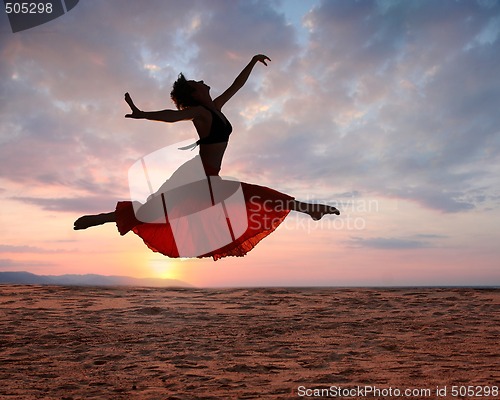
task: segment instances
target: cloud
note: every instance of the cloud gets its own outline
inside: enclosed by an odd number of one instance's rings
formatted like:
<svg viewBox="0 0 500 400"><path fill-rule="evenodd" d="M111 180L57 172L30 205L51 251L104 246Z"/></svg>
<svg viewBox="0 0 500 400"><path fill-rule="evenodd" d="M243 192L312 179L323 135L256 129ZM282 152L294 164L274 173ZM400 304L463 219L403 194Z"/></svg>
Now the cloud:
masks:
<svg viewBox="0 0 500 400"><path fill-rule="evenodd" d="M248 61L251 56L258 53L270 54L275 63L288 58L298 49L295 43L296 35L294 28L286 22L285 16L274 9L271 2L260 0L250 1L222 1L216 7L214 3L201 18L201 22L199 27L192 36L192 40L198 49L198 55L197 60L203 73L217 71L217 75L222 76L221 62L233 61L233 65L239 65ZM229 85L232 82L224 82Z"/></svg>
<svg viewBox="0 0 500 400"><path fill-rule="evenodd" d="M70 251L66 250L58 249L54 250L48 249L32 246L22 245L23 246L9 245L0 245L0 253L59 253L65 253Z"/></svg>
<svg viewBox="0 0 500 400"><path fill-rule="evenodd" d="M0 196L4 205L2 216L12 229L3 233L0 267L29 270L29 261L13 260L31 257L49 262L55 257L37 238L18 240L11 235L25 231L17 216L28 211L31 219L62 213L84 214L112 211L117 201L128 197L127 170L140 157L197 134L191 122L168 124L123 118L128 111L122 95L128 91L143 110L173 108L169 95L173 80L181 70L190 78L206 80L214 96L226 89L255 53L265 53L273 59L269 66L257 65L244 88L223 108L234 128L220 174L279 190L301 199L342 205L361 199L374 199L381 205L400 201L399 206L363 211L348 209L344 214L370 214L374 225L347 241L347 253L333 245L328 248L346 256L363 258L370 249L386 249L388 265L401 260L397 249L439 253L430 269L444 260L443 243L464 255L464 243L494 266L497 255L494 224L478 225L479 221L497 220L500 201L500 72L500 2L494 1L375 0L371 1L315 0L311 2L249 0L151 0L147 2L84 1L60 19L18 34L0 28ZM311 248L315 241L301 243L301 251L314 254L316 266L331 265L330 251ZM431 227L437 212L443 237L413 234L414 220ZM337 242L350 233L338 230L335 235L317 233ZM282 258L281 250L269 241L268 251ZM116 254L128 245L113 243ZM164 168L167 179L174 169ZM467 256L459 261L470 266Z"/></svg>
<svg viewBox="0 0 500 400"><path fill-rule="evenodd" d="M411 190L405 193L396 191L398 197L413 200L417 202L424 207L441 211L447 213L452 213L466 211L474 209L485 200L479 197L473 198L469 197L465 191L461 192L447 192L438 187L428 187L426 188L417 188L412 191Z"/></svg>
<svg viewBox="0 0 500 400"><path fill-rule="evenodd" d="M292 173L300 170L314 183L325 182L325 177L332 177L332 183L344 188L366 191L382 195L390 193L415 201L428 208L446 212L461 212L474 209L475 203L467 200L470 191L477 190L499 172L498 153L498 115L494 110L500 106L500 78L496 67L500 57L498 40L466 50L467 43L499 16L499 7L485 9L473 3L458 5L454 3L410 2L341 2L330 1L322 3L307 16L311 39L297 74L309 74L313 91L299 101L290 99L288 111L300 114L303 124L309 126L309 136L302 139L302 150L294 143L281 142L279 147L283 153L290 153L290 160L301 160L287 166ZM315 145L323 150L315 153ZM485 74L472 73L479 70Z"/></svg>
<svg viewBox="0 0 500 400"><path fill-rule="evenodd" d="M436 247L436 244L431 241L434 240L438 240L443 238L446 236L429 234L420 234L410 237L399 238L395 237L375 237L371 238L353 237L345 243L350 247L390 250L420 249L427 248Z"/></svg>
<svg viewBox="0 0 500 400"><path fill-rule="evenodd" d="M235 127L223 172L238 173L256 183L275 184L292 192L309 190L311 198L341 191L395 196L417 202L423 207L444 212L465 212L479 207L478 194L494 199L493 184L500 173L500 95L500 41L497 27L500 16L499 2L374 1L370 2L321 1L302 18L304 26L291 25L276 4L263 1L235 1L201 2L195 0L179 2L151 1L145 5L115 2L85 2L55 22L18 35L0 33L0 62L2 102L0 132L0 175L5 197L14 185L25 185L26 191L17 199L55 211L83 210L88 199L95 209L106 201L92 199L96 192L112 201L127 194L126 173L136 159L175 141L194 135L194 127L182 124L169 125L124 119L127 108L122 99L124 91L130 91L142 109L172 108L169 96L171 82L180 70L210 83L214 96L226 88L255 52L265 52L273 59L269 67L257 66L246 86L224 109ZM59 193L73 192L75 197L61 194L61 199L41 199L31 188L50 187Z"/></svg>
<svg viewBox="0 0 500 400"><path fill-rule="evenodd" d="M99 196L88 196L84 197L68 198L50 198L28 197L12 197L13 200L16 200L24 203L36 205L47 211L76 212L88 213L93 212L108 212L113 211L116 205L116 201L109 197Z"/></svg>
<svg viewBox="0 0 500 400"><path fill-rule="evenodd" d="M50 266L54 265L53 263L41 261L24 261L8 259L0 259L0 268L6 268L10 270L13 268L27 268L43 266Z"/></svg>

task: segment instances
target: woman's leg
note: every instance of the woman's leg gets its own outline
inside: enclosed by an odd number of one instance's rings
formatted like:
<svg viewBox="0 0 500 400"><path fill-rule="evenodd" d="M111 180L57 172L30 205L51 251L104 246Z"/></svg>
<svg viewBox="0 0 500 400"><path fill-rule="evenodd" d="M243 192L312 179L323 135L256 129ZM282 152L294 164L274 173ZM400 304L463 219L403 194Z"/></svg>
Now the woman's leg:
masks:
<svg viewBox="0 0 500 400"><path fill-rule="evenodd" d="M322 204L318 204L306 203L294 200L288 204L290 209L296 211L308 214L314 220L320 220L323 216L327 214L331 214L340 215L340 211L335 207Z"/></svg>
<svg viewBox="0 0 500 400"><path fill-rule="evenodd" d="M116 222L115 211L107 213L103 213L96 215L89 215L83 216L78 219L74 222L74 230L80 230L89 228L89 227L101 225L110 222Z"/></svg>
<svg viewBox="0 0 500 400"><path fill-rule="evenodd" d="M320 220L325 214L331 214L340 215L340 211L335 207L322 204L305 203L295 200L293 200L288 202L289 209L295 211L307 214L314 220ZM111 222L116 222L115 211L107 213L103 213L95 215L89 215L83 216L76 220L74 224L74 230L81 230Z"/></svg>

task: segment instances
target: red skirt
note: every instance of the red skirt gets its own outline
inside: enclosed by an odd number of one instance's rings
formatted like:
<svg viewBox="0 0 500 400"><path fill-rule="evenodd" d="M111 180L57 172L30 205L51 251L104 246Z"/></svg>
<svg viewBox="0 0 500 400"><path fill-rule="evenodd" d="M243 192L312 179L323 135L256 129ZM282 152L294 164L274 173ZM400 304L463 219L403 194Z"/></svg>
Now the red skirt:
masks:
<svg viewBox="0 0 500 400"><path fill-rule="evenodd" d="M146 222L138 219L138 204L130 201L118 202L116 208L116 223L121 236L131 231L140 236L150 249L172 258L185 257L211 257L215 260L228 256L243 256L251 250L264 238L274 231L283 221L290 211L290 204L295 198L266 187L238 182L239 191L242 195L240 202L227 203L216 198L210 185L211 207L201 206L202 211L188 215L186 208L197 209L192 205L200 202L196 195L181 200L184 211L176 213L177 205L171 205L163 198L158 200L165 212L160 219L153 222ZM214 184L219 185L222 179L218 177L209 177L216 180Z"/></svg>

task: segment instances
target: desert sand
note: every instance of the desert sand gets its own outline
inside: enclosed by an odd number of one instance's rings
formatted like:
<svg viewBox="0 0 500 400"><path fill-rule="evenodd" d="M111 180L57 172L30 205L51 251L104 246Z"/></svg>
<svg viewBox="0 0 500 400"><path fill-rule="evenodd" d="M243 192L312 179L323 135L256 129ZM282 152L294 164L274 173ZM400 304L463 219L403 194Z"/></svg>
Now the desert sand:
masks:
<svg viewBox="0 0 500 400"><path fill-rule="evenodd" d="M353 398L390 398L398 389L402 398L436 398L446 390L447 398L500 398L486 395L500 385L500 291L481 289L280 289L226 289L216 290L182 289L63 287L1 285L0 290L0 399L276 399L333 397L333 390L373 389L380 392L358 392ZM430 390L421 396L406 397L405 389ZM452 388L462 391L462 396L451 396ZM473 387L474 396L466 396L467 386Z"/></svg>

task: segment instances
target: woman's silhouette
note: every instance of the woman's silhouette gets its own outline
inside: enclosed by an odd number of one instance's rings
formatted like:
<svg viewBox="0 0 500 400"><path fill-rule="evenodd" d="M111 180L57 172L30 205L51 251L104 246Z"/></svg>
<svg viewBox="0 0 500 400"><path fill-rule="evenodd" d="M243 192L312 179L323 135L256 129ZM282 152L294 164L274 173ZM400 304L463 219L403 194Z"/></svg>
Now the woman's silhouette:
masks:
<svg viewBox="0 0 500 400"><path fill-rule="evenodd" d="M199 147L199 155L192 161L198 160L209 182L221 182L224 188L224 180L218 177L232 127L230 123L221 111L222 107L242 88L256 64L261 63L267 66L268 57L264 55L256 55L237 77L231 86L224 93L212 100L210 89L203 81L186 80L181 73L173 86L171 97L178 110L142 111L134 104L129 94L125 93L125 100L131 108L131 113L126 115L127 118L152 120L172 123L179 121L192 120L200 139L189 148ZM313 220L319 220L326 214L341 214L336 208L327 205L299 202L292 197L263 186L241 183L246 209L245 216L247 229L237 238L232 233L232 241L221 247L195 256L202 257L212 256L215 260L227 256L243 256L279 225L292 210L308 214ZM150 197L145 204L139 207L130 201L118 202L114 212L83 216L75 221L74 230L80 230L110 222L115 222L122 236L131 230L142 238L149 248L171 257L185 256L179 250L179 237L175 237L168 217L172 215L169 208L167 220L148 222L138 214L159 202L160 191ZM162 187L167 187L169 182L177 175L182 175L180 171L186 171L193 166L191 161L181 167ZM177 202L182 204L197 202L195 197ZM206 223L208 230L215 228ZM164 197L162 207L166 211ZM212 235L206 232L207 237ZM213 189L210 185L211 194Z"/></svg>

